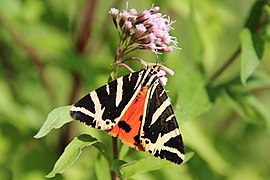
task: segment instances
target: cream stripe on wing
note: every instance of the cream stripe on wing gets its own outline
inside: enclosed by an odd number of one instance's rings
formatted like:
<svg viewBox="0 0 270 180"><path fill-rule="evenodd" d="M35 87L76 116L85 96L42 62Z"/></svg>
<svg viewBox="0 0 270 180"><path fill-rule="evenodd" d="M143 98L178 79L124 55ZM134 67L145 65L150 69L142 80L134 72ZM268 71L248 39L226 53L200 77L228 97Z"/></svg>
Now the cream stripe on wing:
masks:
<svg viewBox="0 0 270 180"><path fill-rule="evenodd" d="M95 128L100 127L98 126L102 127L100 128L101 130L105 129L106 123L105 125L105 120L102 119L102 116L104 112L105 108L105 107L102 108L101 104L97 95L96 91L92 91L90 94L90 96L92 99L92 100L95 104L95 112L94 121L96 121L97 122Z"/></svg>
<svg viewBox="0 0 270 180"><path fill-rule="evenodd" d="M156 143L150 144L145 147L147 148L145 149L153 151L152 152L153 155L154 153L155 155L156 151L166 150L172 153L176 153L182 160L184 159L185 155L181 153L178 149L171 147L163 145L170 140L172 138L180 135L180 132L178 128L176 128L176 129L167 133L162 136L160 133L157 139Z"/></svg>
<svg viewBox="0 0 270 180"><path fill-rule="evenodd" d="M94 114L85 108L84 107L80 107L72 106L70 110L76 112L80 112L84 114L94 118Z"/></svg>
<svg viewBox="0 0 270 180"><path fill-rule="evenodd" d="M162 104L159 108L157 108L152 117L151 123L150 126L156 122L156 121L159 117L170 104L170 100L168 97Z"/></svg>
<svg viewBox="0 0 270 180"><path fill-rule="evenodd" d="M116 95L116 103L115 101L116 105L117 108L120 103L122 99L123 93L123 78L122 77L117 79Z"/></svg>
<svg viewBox="0 0 270 180"><path fill-rule="evenodd" d="M110 95L110 91L109 84L106 84L106 91L108 95Z"/></svg>
<svg viewBox="0 0 270 180"><path fill-rule="evenodd" d="M154 82L154 83L151 88L149 97L152 97L154 92L155 92L156 89L159 84L158 79Z"/></svg>
<svg viewBox="0 0 270 180"><path fill-rule="evenodd" d="M134 85L134 89L138 89L141 84L141 79L143 83L142 77L143 79L145 77L145 74L144 77L143 76L143 71L140 71L138 75L138 77L135 87Z"/></svg>
<svg viewBox="0 0 270 180"><path fill-rule="evenodd" d="M171 121L175 120L172 118L176 116L173 114L171 114L165 121L165 122L173 120Z"/></svg>

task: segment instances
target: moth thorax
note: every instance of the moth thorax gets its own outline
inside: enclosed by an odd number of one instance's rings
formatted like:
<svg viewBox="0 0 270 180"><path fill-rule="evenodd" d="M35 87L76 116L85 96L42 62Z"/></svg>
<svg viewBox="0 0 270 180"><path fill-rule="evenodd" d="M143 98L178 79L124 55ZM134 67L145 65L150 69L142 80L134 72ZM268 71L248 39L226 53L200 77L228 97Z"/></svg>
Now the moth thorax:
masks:
<svg viewBox="0 0 270 180"><path fill-rule="evenodd" d="M148 86L143 86L145 87L142 87L136 97L136 100L138 100L142 97L146 96L147 94L147 92L149 88Z"/></svg>
<svg viewBox="0 0 270 180"><path fill-rule="evenodd" d="M144 88L143 86L138 94L139 98L141 96L146 96L148 88L150 88L148 86L144 86Z"/></svg>
<svg viewBox="0 0 270 180"><path fill-rule="evenodd" d="M157 74L160 70L161 66L159 65L150 65L145 68L152 74Z"/></svg>

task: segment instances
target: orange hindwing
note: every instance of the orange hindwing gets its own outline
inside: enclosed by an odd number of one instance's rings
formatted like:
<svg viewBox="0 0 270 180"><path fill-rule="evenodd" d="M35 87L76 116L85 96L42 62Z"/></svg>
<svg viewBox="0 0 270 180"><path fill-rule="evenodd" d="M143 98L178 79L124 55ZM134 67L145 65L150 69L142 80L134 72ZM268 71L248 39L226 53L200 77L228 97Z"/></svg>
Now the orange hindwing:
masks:
<svg viewBox="0 0 270 180"><path fill-rule="evenodd" d="M123 116L123 117L120 118L119 122L115 125L113 129L109 130L108 133L113 136L118 136L122 141L124 143L139 150L144 151L144 148L141 146L140 141L140 132L143 115L145 103L146 101L146 97L148 89L147 87L143 87L138 94Z"/></svg>

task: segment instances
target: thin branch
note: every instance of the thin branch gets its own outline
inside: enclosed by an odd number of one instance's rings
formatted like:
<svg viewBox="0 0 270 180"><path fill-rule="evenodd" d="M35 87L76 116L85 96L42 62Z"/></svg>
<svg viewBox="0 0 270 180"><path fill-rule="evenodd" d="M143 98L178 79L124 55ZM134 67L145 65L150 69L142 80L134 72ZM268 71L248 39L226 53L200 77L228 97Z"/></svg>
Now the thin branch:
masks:
<svg viewBox="0 0 270 180"><path fill-rule="evenodd" d="M120 66L124 67L129 71L132 73L135 72L133 69L126 64L122 63L119 63L118 66Z"/></svg>
<svg viewBox="0 0 270 180"><path fill-rule="evenodd" d="M90 39L89 38L89 37L91 33L93 22L92 24L96 5L96 0L88 0L86 3L86 4L83 16L81 20L80 29L80 30L75 46L76 52L81 55L85 53L85 50Z"/></svg>
<svg viewBox="0 0 270 180"><path fill-rule="evenodd" d="M266 3L267 5L267 0L256 1L252 8L248 19L247 20L244 27L249 28L252 33L255 34L259 33L260 29L268 23L268 17L264 17L263 19L259 19L262 17L263 12L262 8L263 8ZM225 63L223 66L222 66L211 76L210 81L211 82L215 81L234 61L241 52L241 47L239 46L235 52L232 55ZM258 13L258 8L260 9L259 14Z"/></svg>
<svg viewBox="0 0 270 180"><path fill-rule="evenodd" d="M231 65L240 53L241 51L241 47L238 47L237 49L225 63L225 64L222 65L210 78L210 82L212 82L216 80L228 67L230 65Z"/></svg>
<svg viewBox="0 0 270 180"><path fill-rule="evenodd" d="M96 0L88 0L85 7L84 14L82 17L81 23L80 26L80 32L77 39L75 43L75 49L78 55L84 56L87 45L90 40L91 30L92 30L93 20L96 4ZM77 97L79 92L81 79L79 75L80 74L74 73L72 75L73 82L72 85L72 90L70 96L69 102L71 105L75 101Z"/></svg>
<svg viewBox="0 0 270 180"><path fill-rule="evenodd" d="M15 29L9 22L9 21L5 19L3 15L0 14L0 24L9 32L11 36L19 47L26 53L29 58L30 61L32 62L36 69L39 77L48 95L50 102L53 104L54 99L52 90L46 78L45 72L44 71L45 65L42 60L41 58L34 48L32 47L22 38L23 36L17 31Z"/></svg>
<svg viewBox="0 0 270 180"><path fill-rule="evenodd" d="M122 38L121 40L118 47L116 51L114 62L115 64L117 61L122 62Z"/></svg>
<svg viewBox="0 0 270 180"><path fill-rule="evenodd" d="M133 47L131 48L125 48L123 51L123 56L125 56L130 53L140 48L136 47Z"/></svg>
<svg viewBox="0 0 270 180"><path fill-rule="evenodd" d="M113 151L113 159L115 160L119 159L118 148L118 141L117 137L112 137ZM111 179L113 180L117 180L118 176L117 175L114 171L111 171Z"/></svg>
<svg viewBox="0 0 270 180"><path fill-rule="evenodd" d="M84 13L80 22L80 31L77 37L77 39L75 43L75 50L78 55L83 56L85 53L87 46L87 45L90 40L89 36L90 38L93 22L94 12L96 5L96 0L87 0L85 8L83 12L85 12ZM77 73L72 73L72 87L70 96L69 100L69 104L73 104L77 98L81 85L81 78L79 74ZM59 151L62 152L69 142L69 141L71 137L71 124L67 124L66 126L62 128L62 131L60 136L59 145Z"/></svg>
<svg viewBox="0 0 270 180"><path fill-rule="evenodd" d="M84 56L87 45L90 40L90 38L93 22L94 12L96 5L96 0L88 0L85 7L84 14L81 21L80 28L80 32L78 36L77 40L75 44L75 49L78 55ZM80 78L78 74L74 73L73 76L73 90L71 94L70 103L73 103L79 91L80 82Z"/></svg>
<svg viewBox="0 0 270 180"><path fill-rule="evenodd" d="M125 59L124 58L123 63L130 60L134 60L138 61L142 64L146 64L146 63L143 59L135 57L130 57Z"/></svg>

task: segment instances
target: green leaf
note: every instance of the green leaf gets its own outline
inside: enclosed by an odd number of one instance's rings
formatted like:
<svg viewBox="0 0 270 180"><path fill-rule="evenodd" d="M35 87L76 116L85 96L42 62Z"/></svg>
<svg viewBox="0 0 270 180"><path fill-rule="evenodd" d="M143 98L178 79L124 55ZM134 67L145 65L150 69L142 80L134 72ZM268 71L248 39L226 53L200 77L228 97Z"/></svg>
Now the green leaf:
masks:
<svg viewBox="0 0 270 180"><path fill-rule="evenodd" d="M237 114L243 119L247 119L247 117L242 107L234 98L229 95L227 91L226 92L225 90L221 92L221 98L223 98L223 99Z"/></svg>
<svg viewBox="0 0 270 180"><path fill-rule="evenodd" d="M227 103L232 109L234 111L244 120L250 123L258 124L256 123L260 122L260 117L258 117L258 113L256 111L252 106L248 100L248 98L249 96L238 94L231 94L225 91L222 91L221 96Z"/></svg>
<svg viewBox="0 0 270 180"><path fill-rule="evenodd" d="M117 174L121 174L120 171L121 167L128 162L121 160L113 160L111 163L111 170L117 173Z"/></svg>
<svg viewBox="0 0 270 180"><path fill-rule="evenodd" d="M245 24L245 27L249 28L250 29L251 29L257 26L257 25L260 20L260 18L263 12L263 10L264 6L268 3L264 0L260 0L256 1L252 7L251 12L250 10L249 16Z"/></svg>
<svg viewBox="0 0 270 180"><path fill-rule="evenodd" d="M60 107L56 108L50 112L46 120L39 131L34 137L35 138L41 138L45 136L53 129L57 129L61 127L65 124L70 122L73 120L70 116L69 111L70 113L70 106L62 106L64 107Z"/></svg>
<svg viewBox="0 0 270 180"><path fill-rule="evenodd" d="M243 87L238 81L239 81L239 78L236 79L238 79L237 83L231 85L230 89L234 92L241 93L245 92L245 93L258 90L260 89L269 88L270 86L270 79L268 75L265 73L257 72L252 75L247 83L248 86L247 87ZM228 86L227 83L226 85Z"/></svg>
<svg viewBox="0 0 270 180"><path fill-rule="evenodd" d="M260 114L262 118L265 122L267 128L270 133L270 112L268 107L267 107L258 100L255 96L251 95L247 97L247 100L254 109Z"/></svg>
<svg viewBox="0 0 270 180"><path fill-rule="evenodd" d="M103 157L105 156L99 156L99 159L96 161L95 166L95 171L97 180L111 180L110 167L108 161Z"/></svg>
<svg viewBox="0 0 270 180"><path fill-rule="evenodd" d="M184 64L181 66L186 66L179 73L175 74L177 81L174 82L175 86L179 87L178 88L177 91L179 92L175 108L175 113L177 117L181 123L195 118L204 112L208 111L212 105L212 104L209 98L208 93L205 86L205 83L200 73L201 72L196 69L192 69L194 68L188 65L190 64Z"/></svg>
<svg viewBox="0 0 270 180"><path fill-rule="evenodd" d="M270 6L268 5L264 5L264 7L263 7L265 14L266 12L269 18L270 16Z"/></svg>
<svg viewBox="0 0 270 180"><path fill-rule="evenodd" d="M120 169L120 173L126 178L130 177L139 172L147 172L157 170L168 166L172 166L173 164L171 162L154 157L150 157L148 158L144 158L140 160L136 161L129 162L123 165Z"/></svg>
<svg viewBox="0 0 270 180"><path fill-rule="evenodd" d="M185 154L185 158L182 164L183 164L189 161L195 154L194 152L189 152Z"/></svg>
<svg viewBox="0 0 270 180"><path fill-rule="evenodd" d="M72 142L66 147L63 153L57 161L52 171L45 177L50 178L51 178L55 176L58 173L62 173L74 163L78 158L81 153L83 148L95 144L93 143L97 143L97 139L92 137L92 136L85 134L79 136L74 138Z"/></svg>
<svg viewBox="0 0 270 180"><path fill-rule="evenodd" d="M190 22L189 29L190 27L190 32L191 46L192 44L191 49L193 57L196 61L201 61L201 59L203 51L203 47L201 39L199 32L199 29L196 23L196 21L194 12L194 7L192 2L191 0L190 5L191 8L189 16Z"/></svg>
<svg viewBox="0 0 270 180"><path fill-rule="evenodd" d="M202 123L201 119L197 120L192 120L187 123L182 127L181 131L184 136L185 144L187 147L191 148L196 152L196 156L197 156L204 160L214 172L220 174L224 175L226 174L229 167L229 165L225 160L222 154L218 151L213 142L209 137L210 133L202 127ZM186 158L185 159L186 162L191 155L192 157L192 154L188 154ZM185 125L188 124L188 126Z"/></svg>
<svg viewBox="0 0 270 180"><path fill-rule="evenodd" d="M103 143L99 142L97 142L92 146L95 146L99 151L105 158L108 162L110 162L112 158L113 157L110 157L106 147Z"/></svg>
<svg viewBox="0 0 270 180"><path fill-rule="evenodd" d="M122 145L119 153L119 159L121 159L125 158L125 157L129 151L130 149L130 147L125 145Z"/></svg>
<svg viewBox="0 0 270 180"><path fill-rule="evenodd" d="M241 80L244 85L246 85L246 82L258 65L259 65L260 61L256 52L254 48L254 46L251 33L249 29L246 28L242 31L241 36L241 45L242 49L241 58Z"/></svg>

